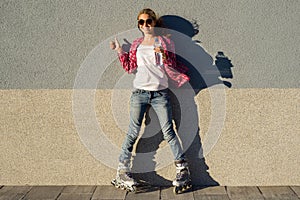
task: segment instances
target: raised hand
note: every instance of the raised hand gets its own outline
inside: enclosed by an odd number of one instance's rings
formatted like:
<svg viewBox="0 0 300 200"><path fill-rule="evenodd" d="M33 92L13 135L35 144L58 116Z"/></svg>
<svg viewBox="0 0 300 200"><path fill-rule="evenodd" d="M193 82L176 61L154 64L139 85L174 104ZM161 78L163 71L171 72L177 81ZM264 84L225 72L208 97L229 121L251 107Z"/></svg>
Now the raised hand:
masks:
<svg viewBox="0 0 300 200"><path fill-rule="evenodd" d="M112 40L110 43L110 48L113 50L117 50L115 51L121 52L122 50L122 49L118 40L117 39L116 37L113 42Z"/></svg>

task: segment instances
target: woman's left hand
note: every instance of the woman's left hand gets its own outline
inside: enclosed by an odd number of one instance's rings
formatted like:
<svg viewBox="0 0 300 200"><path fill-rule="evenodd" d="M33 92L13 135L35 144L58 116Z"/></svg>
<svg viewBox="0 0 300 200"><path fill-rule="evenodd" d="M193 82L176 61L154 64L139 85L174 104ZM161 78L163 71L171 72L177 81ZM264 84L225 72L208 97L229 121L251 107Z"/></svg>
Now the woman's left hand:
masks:
<svg viewBox="0 0 300 200"><path fill-rule="evenodd" d="M166 55L163 48L161 47L155 47L154 49L155 53L162 53L162 57L164 61L166 59Z"/></svg>

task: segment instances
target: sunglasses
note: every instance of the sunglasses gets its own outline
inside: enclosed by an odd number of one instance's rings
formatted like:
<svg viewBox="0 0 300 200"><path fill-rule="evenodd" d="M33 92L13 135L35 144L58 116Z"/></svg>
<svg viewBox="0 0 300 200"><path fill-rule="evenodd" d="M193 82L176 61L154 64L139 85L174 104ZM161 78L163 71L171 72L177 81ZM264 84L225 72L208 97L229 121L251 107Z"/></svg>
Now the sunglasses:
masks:
<svg viewBox="0 0 300 200"><path fill-rule="evenodd" d="M153 20L149 18L150 19L144 20L142 19L138 20L138 24L142 26L143 25L146 23L147 25L151 25L153 21Z"/></svg>

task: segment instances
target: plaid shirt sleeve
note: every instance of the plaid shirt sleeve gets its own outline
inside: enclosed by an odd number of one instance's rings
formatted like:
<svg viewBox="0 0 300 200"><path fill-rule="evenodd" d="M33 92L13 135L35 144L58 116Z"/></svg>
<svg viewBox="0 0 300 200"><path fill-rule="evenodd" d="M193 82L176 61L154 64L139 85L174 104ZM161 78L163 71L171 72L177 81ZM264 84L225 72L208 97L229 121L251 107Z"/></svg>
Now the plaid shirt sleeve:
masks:
<svg viewBox="0 0 300 200"><path fill-rule="evenodd" d="M137 59L136 57L137 47L140 43L141 42L141 38L139 38L134 41L133 42L130 48L129 52L125 52L123 51L119 53L118 54L119 59L122 66L125 71L129 73L134 73L136 71L137 67Z"/></svg>

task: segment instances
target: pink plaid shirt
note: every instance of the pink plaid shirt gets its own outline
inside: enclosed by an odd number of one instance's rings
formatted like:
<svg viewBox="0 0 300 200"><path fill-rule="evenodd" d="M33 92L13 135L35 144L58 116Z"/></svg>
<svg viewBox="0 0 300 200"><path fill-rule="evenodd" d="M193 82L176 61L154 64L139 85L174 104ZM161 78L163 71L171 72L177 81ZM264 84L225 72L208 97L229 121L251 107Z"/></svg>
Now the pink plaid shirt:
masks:
<svg viewBox="0 0 300 200"><path fill-rule="evenodd" d="M175 49L174 42L170 39L164 36L158 36L161 42L162 47L163 47L166 58L163 62L165 71L168 76L172 81L176 87L180 87L191 79L185 74L188 70L188 68L184 65L183 64L176 61ZM129 53L127 52L122 51L122 52L118 54L119 59L123 68L129 73L131 73L135 72L138 66L137 65L137 59L136 54L138 46L140 45L143 40L143 37L142 37L133 41L133 42L130 48Z"/></svg>

